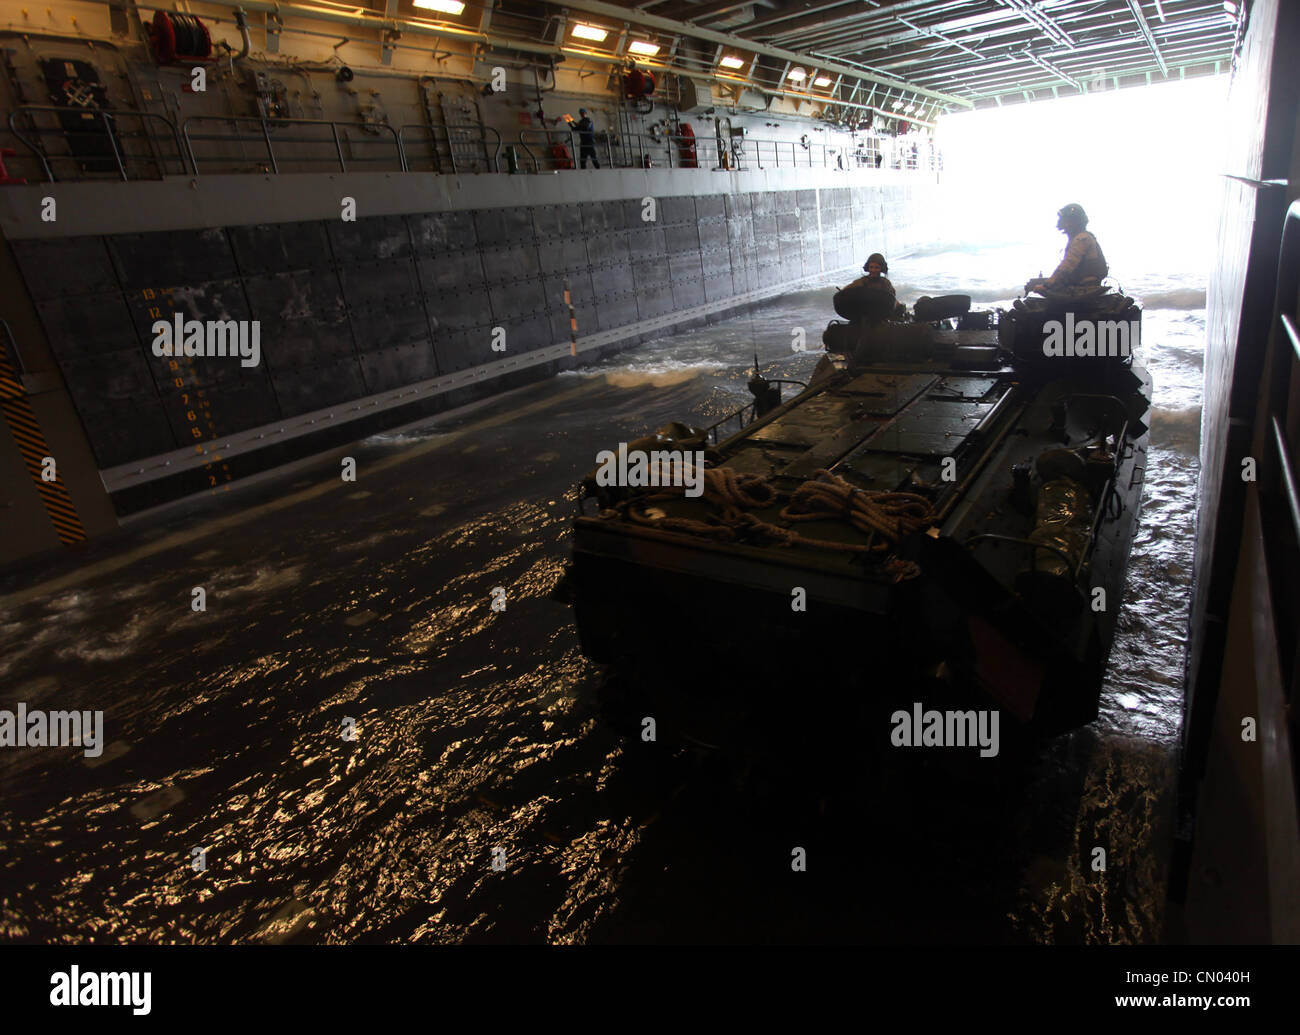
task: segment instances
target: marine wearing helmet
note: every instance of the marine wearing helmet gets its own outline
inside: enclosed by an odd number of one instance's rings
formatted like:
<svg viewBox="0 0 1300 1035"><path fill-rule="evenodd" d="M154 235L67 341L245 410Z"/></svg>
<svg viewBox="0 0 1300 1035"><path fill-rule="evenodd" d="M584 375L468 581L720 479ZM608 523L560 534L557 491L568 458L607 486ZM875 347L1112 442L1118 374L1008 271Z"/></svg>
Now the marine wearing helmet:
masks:
<svg viewBox="0 0 1300 1035"><path fill-rule="evenodd" d="M1095 291L1108 272L1108 266L1095 236L1086 230L1088 218L1081 205L1070 203L1059 210L1057 228L1068 235L1068 243L1063 260L1049 278L1033 278L1026 283L1024 291L1064 296L1090 294Z"/></svg>
<svg viewBox="0 0 1300 1035"><path fill-rule="evenodd" d="M872 253L864 264L863 270L868 275L858 278L848 285L848 288L863 287L879 288L893 294L894 290L890 281L882 275L888 272L888 264L881 253Z"/></svg>

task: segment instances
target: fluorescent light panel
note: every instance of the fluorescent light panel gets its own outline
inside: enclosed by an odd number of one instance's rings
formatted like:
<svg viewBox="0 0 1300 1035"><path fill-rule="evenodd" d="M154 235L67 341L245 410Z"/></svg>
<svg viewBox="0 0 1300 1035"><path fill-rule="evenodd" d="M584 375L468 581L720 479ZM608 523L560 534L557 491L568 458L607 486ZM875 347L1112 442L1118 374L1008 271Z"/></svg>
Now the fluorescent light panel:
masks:
<svg viewBox="0 0 1300 1035"><path fill-rule="evenodd" d="M801 68L796 67L789 70L787 74L787 78L793 81L800 82L806 79L806 72Z"/></svg>
<svg viewBox="0 0 1300 1035"><path fill-rule="evenodd" d="M572 35L582 39L598 42L604 41L608 34L608 30L595 26L582 23L577 23L572 29Z"/></svg>
<svg viewBox="0 0 1300 1035"><path fill-rule="evenodd" d="M814 86L821 87L825 87L832 84L832 78L825 76L819 76L814 79Z"/></svg>
<svg viewBox="0 0 1300 1035"><path fill-rule="evenodd" d="M628 45L628 50L632 53L648 56L652 56L658 53L661 48L656 44L640 41L634 41Z"/></svg>
<svg viewBox="0 0 1300 1035"><path fill-rule="evenodd" d="M745 61L740 58L732 56L723 56L720 61L720 66L731 69L738 69L744 67Z"/></svg>
<svg viewBox="0 0 1300 1035"><path fill-rule="evenodd" d="M413 5L417 8L432 10L453 15L459 15L464 12L465 4L459 0L413 0Z"/></svg>

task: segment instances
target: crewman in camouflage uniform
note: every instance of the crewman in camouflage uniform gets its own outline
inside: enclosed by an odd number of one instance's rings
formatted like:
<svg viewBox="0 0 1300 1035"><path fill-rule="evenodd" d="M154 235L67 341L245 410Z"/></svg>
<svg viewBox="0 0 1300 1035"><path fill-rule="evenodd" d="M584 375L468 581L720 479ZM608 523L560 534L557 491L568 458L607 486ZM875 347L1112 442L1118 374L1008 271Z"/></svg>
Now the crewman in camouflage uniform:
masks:
<svg viewBox="0 0 1300 1035"><path fill-rule="evenodd" d="M1026 294L1035 291L1058 298L1079 297L1094 294L1108 271L1108 266L1095 236L1086 230L1088 218L1081 205L1071 203L1059 210L1057 228L1068 235L1069 240L1063 260L1049 278L1032 278L1025 286Z"/></svg>

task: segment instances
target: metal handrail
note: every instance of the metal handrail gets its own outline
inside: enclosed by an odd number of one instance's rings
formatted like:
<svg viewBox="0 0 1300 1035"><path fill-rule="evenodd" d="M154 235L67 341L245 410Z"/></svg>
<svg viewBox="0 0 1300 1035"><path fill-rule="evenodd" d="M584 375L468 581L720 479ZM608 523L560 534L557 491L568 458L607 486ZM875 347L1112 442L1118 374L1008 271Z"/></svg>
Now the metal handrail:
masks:
<svg viewBox="0 0 1300 1035"><path fill-rule="evenodd" d="M537 128L525 128L519 132L519 142L526 156L533 166L533 173L541 173L541 164L528 143L528 134L540 137L543 144L555 138L570 144L577 130L572 128L543 129ZM600 142L604 145L607 168L616 168L609 133L600 133ZM578 167L578 156L573 156L574 169Z"/></svg>
<svg viewBox="0 0 1300 1035"><path fill-rule="evenodd" d="M389 160L384 157L347 157L342 133L359 129L390 136L400 171L412 171L406 145L408 137L423 132L434 138L434 165L438 166L437 136L443 133L453 174L459 172L453 131L476 134L488 171L502 173L503 136L496 128L475 123L458 126L404 125L396 128L383 124L286 117L279 118L251 115L191 115L178 127L168 117L150 112L29 105L16 108L8 117L9 129L40 162L47 182L55 182L54 161L87 161L86 156L47 154L40 139L33 140L14 124L19 115L85 113L101 121L112 152L102 160L115 164L120 180L130 180L129 163L143 159L122 152L118 142L124 135L117 120L137 118L146 126L161 123L175 148L175 157L154 153L147 158L165 176L167 163L176 161L182 174L199 175L201 161L218 162L236 160L217 155L201 160L194 147L199 142L256 143L265 150L264 162L278 175L282 162L330 162L346 173L350 165ZM884 153L875 137L857 145L746 137L717 138L713 135L655 134L640 132L600 133L596 137L603 166L611 168L645 167L651 161L665 161L668 168L743 169L774 167L832 168L846 171L874 164ZM538 142L562 140L570 144L576 131L571 126L553 129L522 129L518 143L533 172L541 172L544 164L534 149ZM319 145L333 143L333 156L304 155L288 158L276 144ZM894 155L889 168L941 169L940 152L928 151L924 162L912 167L909 154ZM283 136L283 129L296 126L328 128L328 136ZM233 128L234 132L198 133L192 128L205 123L219 123ZM56 132L66 137L78 131L61 128L34 128L40 134ZM694 147L695 164L683 166L683 150ZM363 138L347 137L349 145L366 142ZM252 132L240 132L240 127L252 127Z"/></svg>
<svg viewBox="0 0 1300 1035"><path fill-rule="evenodd" d="M705 429L706 433L711 436L712 444L717 445L719 441L719 429L725 424L733 420L738 420L739 424L738 430L742 430L752 421L752 417L746 419L746 414L752 414L756 406L755 402L750 402L723 417Z"/></svg>
<svg viewBox="0 0 1300 1035"><path fill-rule="evenodd" d="M387 123L346 123L328 120L293 118L268 118L261 116L194 115L189 117L182 123L180 131L186 147L195 176L199 175L199 160L193 149L193 141L262 141L265 145L272 174L279 174L279 164L276 158L271 129L287 126L322 126L329 127L340 171L346 172L348 168L342 145L339 129L374 129L387 132L391 136L396 152L400 171L409 171L399 132ZM256 137L240 134L217 134L195 135L190 132L190 123L213 122L230 124L255 123L261 131ZM318 145L326 141L308 137L280 137L279 143L302 143ZM292 161L305 162L330 160L310 156L295 156ZM385 159L360 158L353 156L351 162L381 161Z"/></svg>
<svg viewBox="0 0 1300 1035"><path fill-rule="evenodd" d="M447 152L453 175L460 172L456 159L455 142L452 138L452 131L478 132L478 145L483 148L484 161L491 171L501 173L500 157L503 147L503 142L500 132L493 127L480 124L455 124L440 126L434 126L422 124L405 124L398 128L398 137L407 158L408 167L407 171L417 171L409 167L413 164L406 146L406 131L429 133L434 139L434 157L435 171L439 172L436 137L439 132L444 134L447 144ZM495 147L489 152L489 134L495 141Z"/></svg>
<svg viewBox="0 0 1300 1035"><path fill-rule="evenodd" d="M176 150L175 161L179 163L182 175L189 171L186 160L186 150L183 146L175 124L165 116L149 112L50 105L23 105L14 109L8 116L7 125L13 136L26 146L41 163L45 176L45 182L58 182L50 162L55 160L84 162L107 158L110 156L51 155L46 152L39 138L34 141L25 136L14 123L20 114L30 117L37 114L76 115L92 115L103 122L105 134L112 150L112 156L122 183L130 180L127 163L134 160L149 160L158 168L160 178L166 175L165 162L172 159L151 155L146 159L131 155L124 155L118 144L118 137L122 132L115 124L115 120L135 118L145 123L151 120L162 123L171 137ZM61 127L42 129L33 123L31 127L37 134L55 133L67 138L82 132Z"/></svg>

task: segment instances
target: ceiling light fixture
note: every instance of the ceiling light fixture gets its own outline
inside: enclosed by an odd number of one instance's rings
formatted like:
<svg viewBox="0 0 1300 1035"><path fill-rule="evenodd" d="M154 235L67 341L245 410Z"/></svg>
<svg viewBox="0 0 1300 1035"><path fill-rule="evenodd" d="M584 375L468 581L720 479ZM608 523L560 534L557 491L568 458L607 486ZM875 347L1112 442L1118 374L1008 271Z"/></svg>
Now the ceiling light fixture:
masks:
<svg viewBox="0 0 1300 1035"><path fill-rule="evenodd" d="M645 56L653 56L657 54L661 48L656 44L640 41L634 41L628 45L629 52Z"/></svg>
<svg viewBox="0 0 1300 1035"><path fill-rule="evenodd" d="M608 35L608 30L592 25L581 23L573 25L572 31L572 35L579 38L596 42L604 41Z"/></svg>
<svg viewBox="0 0 1300 1035"><path fill-rule="evenodd" d="M413 0L413 7L431 10L453 15L459 15L464 12L465 4L459 0Z"/></svg>

